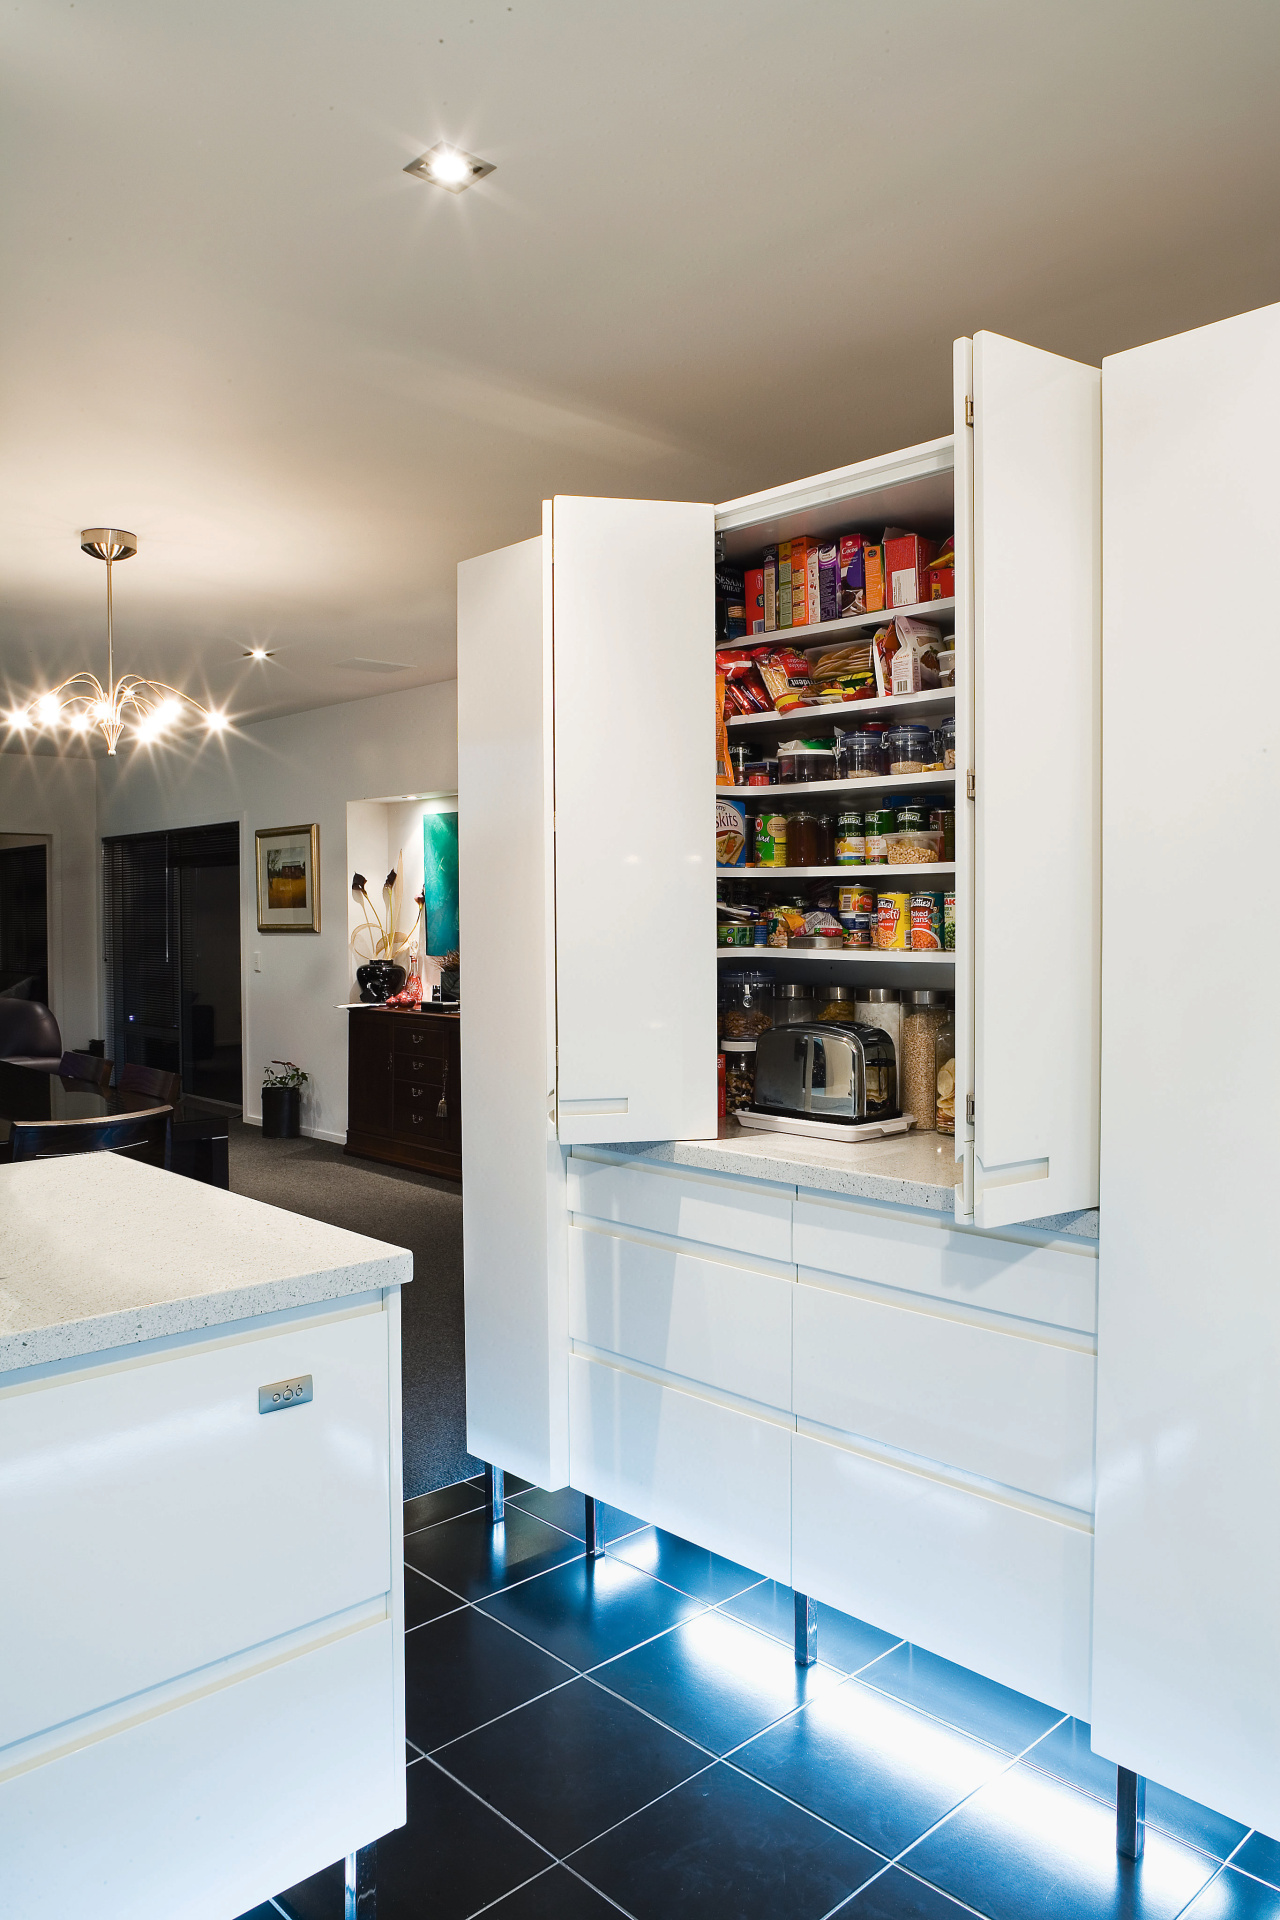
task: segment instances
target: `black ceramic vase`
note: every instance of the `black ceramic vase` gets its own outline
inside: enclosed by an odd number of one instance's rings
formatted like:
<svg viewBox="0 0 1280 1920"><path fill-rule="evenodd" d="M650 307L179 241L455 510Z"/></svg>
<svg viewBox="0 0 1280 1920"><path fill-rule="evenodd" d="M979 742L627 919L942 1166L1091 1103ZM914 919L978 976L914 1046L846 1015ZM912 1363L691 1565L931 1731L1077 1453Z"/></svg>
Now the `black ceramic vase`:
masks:
<svg viewBox="0 0 1280 1920"><path fill-rule="evenodd" d="M261 1091L262 1111L262 1133L264 1138L294 1139L300 1137L300 1109L301 1089L297 1087L263 1087Z"/></svg>
<svg viewBox="0 0 1280 1920"><path fill-rule="evenodd" d="M407 976L404 967L385 959L377 959L357 968L356 979L360 990L362 1003L381 1003L403 987Z"/></svg>

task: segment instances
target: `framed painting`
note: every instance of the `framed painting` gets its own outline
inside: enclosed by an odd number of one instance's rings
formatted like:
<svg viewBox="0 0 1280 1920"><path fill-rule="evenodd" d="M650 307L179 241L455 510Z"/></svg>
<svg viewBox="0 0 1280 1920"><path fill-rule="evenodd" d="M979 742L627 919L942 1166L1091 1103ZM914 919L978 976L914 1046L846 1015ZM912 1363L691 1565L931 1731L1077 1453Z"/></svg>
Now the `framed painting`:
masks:
<svg viewBox="0 0 1280 1920"><path fill-rule="evenodd" d="M256 830L257 923L259 931L320 931L319 826L315 824Z"/></svg>

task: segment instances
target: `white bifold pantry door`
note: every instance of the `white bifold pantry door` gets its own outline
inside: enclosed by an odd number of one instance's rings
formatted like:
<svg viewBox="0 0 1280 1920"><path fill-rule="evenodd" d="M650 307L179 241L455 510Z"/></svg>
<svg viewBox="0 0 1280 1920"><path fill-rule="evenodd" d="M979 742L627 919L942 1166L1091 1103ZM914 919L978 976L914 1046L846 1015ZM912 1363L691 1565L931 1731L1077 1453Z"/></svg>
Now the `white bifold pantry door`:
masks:
<svg viewBox="0 0 1280 1920"><path fill-rule="evenodd" d="M957 457L957 521L970 511L971 581L959 581L957 631L971 633L961 665L958 741L970 730L973 794L957 844L957 891L972 902L972 971L961 956L957 1019L973 1023L960 1037L958 1094L972 1094L972 1221L988 1229L1098 1204L1100 792L1101 376L1099 370L981 332L972 339L972 439L969 462Z"/></svg>

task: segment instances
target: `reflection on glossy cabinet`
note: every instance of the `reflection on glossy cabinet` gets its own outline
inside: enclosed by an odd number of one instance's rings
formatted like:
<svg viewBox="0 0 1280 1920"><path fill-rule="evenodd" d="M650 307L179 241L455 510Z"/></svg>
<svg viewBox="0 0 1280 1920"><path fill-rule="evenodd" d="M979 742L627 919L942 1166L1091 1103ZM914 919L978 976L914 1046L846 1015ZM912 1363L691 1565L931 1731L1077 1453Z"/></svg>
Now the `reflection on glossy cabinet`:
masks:
<svg viewBox="0 0 1280 1920"><path fill-rule="evenodd" d="M347 1152L455 1179L461 1178L461 1106L458 1014L441 1011L404 1012L374 1007L352 1007L349 1017Z"/></svg>

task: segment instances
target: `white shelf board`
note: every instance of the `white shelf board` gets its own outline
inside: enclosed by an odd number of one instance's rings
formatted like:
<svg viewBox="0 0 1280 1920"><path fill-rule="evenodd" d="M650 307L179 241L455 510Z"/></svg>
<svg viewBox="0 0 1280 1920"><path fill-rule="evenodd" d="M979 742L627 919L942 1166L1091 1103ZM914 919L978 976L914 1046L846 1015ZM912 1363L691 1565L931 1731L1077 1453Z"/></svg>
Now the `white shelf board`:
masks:
<svg viewBox="0 0 1280 1920"><path fill-rule="evenodd" d="M873 631L887 624L899 615L914 619L933 619L954 627L955 598L944 598L877 612L852 615L833 621L775 629L771 632L750 634L739 639L718 644L716 651L758 646L765 643L794 645L800 651L839 646L859 632Z"/></svg>
<svg viewBox="0 0 1280 1920"><path fill-rule="evenodd" d="M898 886L887 888L884 883L890 880L921 878L954 878L955 862L917 864L762 867L757 866L717 867L717 879L749 879L787 881L794 879L826 878L843 880L848 885L861 881L873 881L884 890L909 891L914 889Z"/></svg>
<svg viewBox="0 0 1280 1920"><path fill-rule="evenodd" d="M849 732L859 718L901 714L918 715L922 717L953 712L955 707L955 688L951 687L906 695L879 697L841 703L805 706L783 714L775 712L735 716L726 721L729 730L783 730L804 736L834 724Z"/></svg>
<svg viewBox="0 0 1280 1920"><path fill-rule="evenodd" d="M847 798L853 804L855 795L925 791L955 785L955 769L945 771L902 775L882 775L830 781L776 783L769 786L717 786L716 795L756 801L764 805L776 805L779 799L791 801L815 795L837 795Z"/></svg>
<svg viewBox="0 0 1280 1920"><path fill-rule="evenodd" d="M810 961L895 967L916 965L954 969L955 955L953 951L936 952L869 949L817 949L779 948L738 946L717 948L717 959L758 962L762 959L785 962Z"/></svg>
<svg viewBox="0 0 1280 1920"><path fill-rule="evenodd" d="M950 531L953 523L955 443L951 435L720 504L715 509L715 529L724 536L725 558L732 564L778 540L807 535L822 539L847 530L878 536L887 524L900 525L935 537Z"/></svg>

